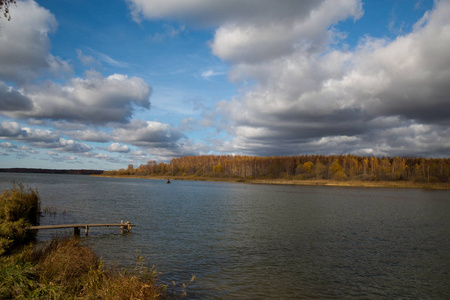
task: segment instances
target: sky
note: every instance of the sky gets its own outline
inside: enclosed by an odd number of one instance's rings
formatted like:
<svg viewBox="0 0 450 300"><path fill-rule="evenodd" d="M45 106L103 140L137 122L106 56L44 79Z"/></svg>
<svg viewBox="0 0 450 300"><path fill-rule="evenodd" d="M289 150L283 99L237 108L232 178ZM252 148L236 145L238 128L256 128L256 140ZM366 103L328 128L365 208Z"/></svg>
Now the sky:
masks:
<svg viewBox="0 0 450 300"><path fill-rule="evenodd" d="M343 154L385 156L450 157L450 0L281 0L95 0L26 0L10 6L11 21L0 17L0 168L119 169L131 164L136 167L149 161L166 162L175 157L194 155L260 155Z"/></svg>

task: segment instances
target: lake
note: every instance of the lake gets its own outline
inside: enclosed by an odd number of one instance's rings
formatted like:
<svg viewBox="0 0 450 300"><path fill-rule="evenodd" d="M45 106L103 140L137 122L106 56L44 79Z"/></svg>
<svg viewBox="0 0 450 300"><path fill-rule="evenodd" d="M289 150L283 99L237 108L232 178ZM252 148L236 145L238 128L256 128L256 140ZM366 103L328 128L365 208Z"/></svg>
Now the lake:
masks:
<svg viewBox="0 0 450 300"><path fill-rule="evenodd" d="M325 187L317 186L280 186L209 182L173 181L171 185L162 180L104 178L74 175L24 174L0 174L0 189L10 189L13 181L38 190L44 206L53 207L57 214L46 214L41 220L41 225L64 223L101 223L129 221L137 225L130 234L120 235L119 228L91 228L86 241L108 265L123 266L134 262L138 253L143 256L162 273L161 280L165 282L187 283L194 274L197 278L187 289L188 299L304 299L308 298L349 299L450 299L450 191L401 189ZM38 240L49 240L55 231L40 231ZM71 229L57 231L72 233Z"/></svg>

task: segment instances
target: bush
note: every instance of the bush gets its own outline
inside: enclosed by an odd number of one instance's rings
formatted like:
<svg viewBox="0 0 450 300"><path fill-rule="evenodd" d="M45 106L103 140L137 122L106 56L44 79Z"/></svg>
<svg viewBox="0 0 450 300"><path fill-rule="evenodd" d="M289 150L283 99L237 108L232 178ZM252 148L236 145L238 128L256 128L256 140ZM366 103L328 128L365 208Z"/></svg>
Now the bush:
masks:
<svg viewBox="0 0 450 300"><path fill-rule="evenodd" d="M22 184L14 184L12 190L4 190L0 198L0 221L9 221L13 222L23 218L32 225L39 225L41 213L40 206L40 198L38 192L30 188L27 191Z"/></svg>
<svg viewBox="0 0 450 300"><path fill-rule="evenodd" d="M40 207L40 198L36 190L30 189L26 190L22 184L14 184L12 190L4 190L0 196L0 255L11 250L12 248L26 243L32 240L35 236L35 232L27 229L28 227L39 224L41 212Z"/></svg>

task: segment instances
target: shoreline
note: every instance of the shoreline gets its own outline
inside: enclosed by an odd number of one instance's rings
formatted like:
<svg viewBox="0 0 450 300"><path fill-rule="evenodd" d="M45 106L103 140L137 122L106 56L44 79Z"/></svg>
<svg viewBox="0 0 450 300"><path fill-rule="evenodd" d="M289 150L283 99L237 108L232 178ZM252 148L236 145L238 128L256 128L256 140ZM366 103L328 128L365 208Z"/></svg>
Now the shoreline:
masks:
<svg viewBox="0 0 450 300"><path fill-rule="evenodd" d="M214 177L175 176L169 177L171 181L203 181L220 182L243 183L254 184L277 185L315 186L349 187L380 188L396 188L442 190L450 190L450 183L431 183L421 182L399 181L354 181L350 180L346 181L338 181L322 179L320 180L307 180L285 179L257 179ZM163 180L167 180L168 176L159 176L119 175L89 175L96 177L125 178Z"/></svg>

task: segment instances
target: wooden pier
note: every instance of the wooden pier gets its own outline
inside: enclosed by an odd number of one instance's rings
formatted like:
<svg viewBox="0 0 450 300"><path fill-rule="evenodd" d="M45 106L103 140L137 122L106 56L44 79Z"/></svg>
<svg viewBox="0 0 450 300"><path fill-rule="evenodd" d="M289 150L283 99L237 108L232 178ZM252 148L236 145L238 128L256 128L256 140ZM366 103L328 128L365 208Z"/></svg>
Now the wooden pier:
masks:
<svg viewBox="0 0 450 300"><path fill-rule="evenodd" d="M121 232L123 235L124 230L131 231L132 227L137 226L134 224L129 223L131 222L125 222L125 224L122 220L121 223L113 223L91 224L73 224L55 225L33 226L32 225L29 229L33 230L52 229L70 228L74 228L74 235L79 237L80 233L80 228L84 228L85 230L85 234L87 237L90 226L91 227L120 227Z"/></svg>

